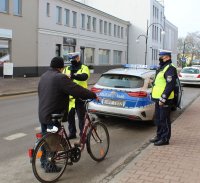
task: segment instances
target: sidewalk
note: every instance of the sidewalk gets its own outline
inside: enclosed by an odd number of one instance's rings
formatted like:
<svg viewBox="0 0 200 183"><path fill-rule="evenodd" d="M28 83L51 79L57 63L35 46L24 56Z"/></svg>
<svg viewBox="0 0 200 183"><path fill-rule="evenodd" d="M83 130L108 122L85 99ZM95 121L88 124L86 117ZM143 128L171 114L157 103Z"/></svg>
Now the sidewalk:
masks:
<svg viewBox="0 0 200 183"><path fill-rule="evenodd" d="M37 92L37 88L38 84L40 78L38 77L30 77L24 78L20 77L16 78L18 77L14 78L0 78L0 97L3 96L15 95L19 94L23 94ZM89 85L92 85L96 83L99 78L101 74L91 74L90 78L88 82Z"/></svg>
<svg viewBox="0 0 200 183"><path fill-rule="evenodd" d="M108 179L108 180L104 182L115 183L200 183L200 115L199 111L200 97L198 97L192 104L192 105L187 108L182 115L177 118L172 125L172 137L170 141L170 145L162 146L155 146L151 144L145 149L133 160L119 173L113 178Z"/></svg>

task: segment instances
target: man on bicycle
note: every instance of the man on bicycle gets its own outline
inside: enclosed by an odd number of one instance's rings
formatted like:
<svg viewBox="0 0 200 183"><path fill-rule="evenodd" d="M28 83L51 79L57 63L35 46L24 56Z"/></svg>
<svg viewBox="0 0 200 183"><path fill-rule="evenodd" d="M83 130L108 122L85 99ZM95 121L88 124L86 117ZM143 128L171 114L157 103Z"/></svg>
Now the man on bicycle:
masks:
<svg viewBox="0 0 200 183"><path fill-rule="evenodd" d="M50 69L48 70L41 76L38 87L39 107L39 120L41 124L41 128L42 134L46 133L47 129L53 130L57 128L59 124L54 124L51 120L51 114L59 114L64 113L69 106L69 95L73 96L74 98L89 99L93 99L97 98L96 94L80 86L75 83L65 75L62 72L64 68L64 61L62 57L55 57L51 60ZM48 172L53 172L60 171L58 166L57 168L56 165L52 166L46 166L45 163L45 157L44 157L42 158L41 159L41 166ZM46 170L47 167L51 167L52 170Z"/></svg>

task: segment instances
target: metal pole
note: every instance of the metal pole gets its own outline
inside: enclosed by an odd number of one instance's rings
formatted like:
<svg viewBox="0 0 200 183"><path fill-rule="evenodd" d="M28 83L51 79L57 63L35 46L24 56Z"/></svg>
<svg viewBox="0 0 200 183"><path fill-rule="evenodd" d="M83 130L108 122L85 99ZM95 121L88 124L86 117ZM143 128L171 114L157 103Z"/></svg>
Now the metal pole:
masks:
<svg viewBox="0 0 200 183"><path fill-rule="evenodd" d="M185 51L185 44L186 44L184 40L183 49L182 58L181 65L182 69L183 67L183 63Z"/></svg>
<svg viewBox="0 0 200 183"><path fill-rule="evenodd" d="M145 41L146 46L145 49L145 66L147 63L147 49L148 35L148 19L147 21L147 27Z"/></svg>

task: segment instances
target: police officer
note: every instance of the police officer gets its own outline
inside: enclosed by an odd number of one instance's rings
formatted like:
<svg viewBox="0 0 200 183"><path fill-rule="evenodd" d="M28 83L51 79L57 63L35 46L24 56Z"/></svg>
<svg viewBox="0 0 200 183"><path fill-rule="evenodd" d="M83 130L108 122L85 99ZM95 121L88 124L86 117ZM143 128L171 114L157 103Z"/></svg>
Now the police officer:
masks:
<svg viewBox="0 0 200 183"><path fill-rule="evenodd" d="M64 74L65 74L70 78L76 83L81 86L85 88L89 87L88 86L87 80L88 80L90 76L90 72L88 67L80 62L80 53L78 52L74 53L68 54L71 61L71 65L66 67L64 70ZM75 112L77 112L78 119L79 123L80 137L82 134L82 133L84 125L85 109L84 102L79 99L73 99L71 96L70 98L70 107L68 116L68 120L69 126L68 125L69 133L69 139L73 139L76 138L76 131L77 133L75 122Z"/></svg>
<svg viewBox="0 0 200 183"><path fill-rule="evenodd" d="M156 73L156 76L153 84L152 91L152 98L155 102L155 123L157 127L157 132L155 137L150 140L151 143L154 143L155 146L168 145L171 135L171 128L170 113L171 107L170 107L173 103L175 86L176 84L177 75L177 71L171 60L171 52L166 50L161 50L159 53L159 61L160 66Z"/></svg>

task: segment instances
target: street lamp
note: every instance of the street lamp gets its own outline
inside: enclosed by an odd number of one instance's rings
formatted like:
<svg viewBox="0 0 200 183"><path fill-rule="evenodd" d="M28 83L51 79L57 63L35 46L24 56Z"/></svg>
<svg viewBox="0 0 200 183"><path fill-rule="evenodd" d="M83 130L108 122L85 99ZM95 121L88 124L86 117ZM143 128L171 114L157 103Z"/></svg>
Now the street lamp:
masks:
<svg viewBox="0 0 200 183"><path fill-rule="evenodd" d="M162 24L158 23L151 23L148 27L148 22L147 20L147 25L146 34L142 34L137 37L136 42L139 43L139 39L140 37L144 37L145 39L145 66L147 62L147 46L148 40L149 28L153 25L160 25L162 29L161 35L164 35L165 34L164 27L163 28Z"/></svg>
<svg viewBox="0 0 200 183"><path fill-rule="evenodd" d="M183 62L186 62L185 57L185 51L186 45L187 45L191 44L192 46L192 48L194 48L194 44L192 42L188 42L184 41L183 47L182 58L181 66L183 67Z"/></svg>

